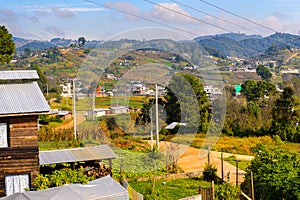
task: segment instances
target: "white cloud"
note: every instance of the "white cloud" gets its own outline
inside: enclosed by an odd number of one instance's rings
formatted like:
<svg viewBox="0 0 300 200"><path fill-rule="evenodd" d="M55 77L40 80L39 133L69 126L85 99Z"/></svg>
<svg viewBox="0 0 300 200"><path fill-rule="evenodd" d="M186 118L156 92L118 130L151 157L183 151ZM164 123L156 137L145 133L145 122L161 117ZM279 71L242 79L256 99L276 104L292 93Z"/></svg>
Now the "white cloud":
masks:
<svg viewBox="0 0 300 200"><path fill-rule="evenodd" d="M196 21L190 17L193 17L187 12L182 9L178 4L174 3L159 3L158 5L154 5L153 9L148 15L163 21L171 23L193 23Z"/></svg>
<svg viewBox="0 0 300 200"><path fill-rule="evenodd" d="M0 21L9 21L9 22L13 21L13 22L17 21L18 17L16 13L13 10L9 9L4 9L0 10Z"/></svg>
<svg viewBox="0 0 300 200"><path fill-rule="evenodd" d="M61 27L55 26L47 26L46 31L49 33L53 34L55 36L65 36L65 32Z"/></svg>
<svg viewBox="0 0 300 200"><path fill-rule="evenodd" d="M141 12L139 10L136 6L127 2L109 2L111 3L107 3L104 5L111 7L116 8L123 11L127 13L129 13L133 14L131 15L125 15L125 18L129 20L136 20L137 18L133 16L132 15L136 15L140 15Z"/></svg>
<svg viewBox="0 0 300 200"><path fill-rule="evenodd" d="M68 18L73 17L75 16L74 12L71 11L67 9L63 8L59 8L58 6L54 6L53 8L52 6L52 10L56 16L63 18Z"/></svg>
<svg viewBox="0 0 300 200"><path fill-rule="evenodd" d="M105 10L102 8L98 8L82 7L71 7L67 8L63 8L65 9L72 12L90 12L101 11Z"/></svg>

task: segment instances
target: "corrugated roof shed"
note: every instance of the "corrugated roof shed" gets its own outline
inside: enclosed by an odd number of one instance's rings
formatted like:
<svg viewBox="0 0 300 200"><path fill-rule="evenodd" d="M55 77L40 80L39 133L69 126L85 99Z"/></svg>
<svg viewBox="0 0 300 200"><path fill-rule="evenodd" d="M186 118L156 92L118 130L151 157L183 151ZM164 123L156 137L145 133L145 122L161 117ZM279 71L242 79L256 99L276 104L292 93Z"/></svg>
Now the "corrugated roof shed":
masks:
<svg viewBox="0 0 300 200"><path fill-rule="evenodd" d="M50 112L50 108L41 91L36 81L30 83L8 84L0 84L0 115L16 114L35 113Z"/></svg>
<svg viewBox="0 0 300 200"><path fill-rule="evenodd" d="M38 74L36 70L17 70L13 71L1 71L0 76L0 80L14 80L31 79L39 79L39 78Z"/></svg>
<svg viewBox="0 0 300 200"><path fill-rule="evenodd" d="M108 145L101 145L97 146L80 148L66 149L61 150L41 151L39 153L39 161L40 165L49 164L61 163L74 162L86 161L91 160L95 160L112 159L116 158L116 155Z"/></svg>

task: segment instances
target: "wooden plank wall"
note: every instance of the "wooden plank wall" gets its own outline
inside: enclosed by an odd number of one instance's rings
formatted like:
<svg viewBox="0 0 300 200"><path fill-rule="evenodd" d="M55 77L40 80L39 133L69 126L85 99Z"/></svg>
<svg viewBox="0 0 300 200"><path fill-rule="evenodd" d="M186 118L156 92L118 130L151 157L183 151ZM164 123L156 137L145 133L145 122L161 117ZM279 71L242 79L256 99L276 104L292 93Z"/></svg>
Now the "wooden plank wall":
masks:
<svg viewBox="0 0 300 200"><path fill-rule="evenodd" d="M34 179L39 172L39 161L38 154L39 156L38 145L38 137L37 116L21 116L17 117L0 117L0 122L7 122L9 125L9 148L0 148L0 197L5 196L5 175L30 174L31 185Z"/></svg>

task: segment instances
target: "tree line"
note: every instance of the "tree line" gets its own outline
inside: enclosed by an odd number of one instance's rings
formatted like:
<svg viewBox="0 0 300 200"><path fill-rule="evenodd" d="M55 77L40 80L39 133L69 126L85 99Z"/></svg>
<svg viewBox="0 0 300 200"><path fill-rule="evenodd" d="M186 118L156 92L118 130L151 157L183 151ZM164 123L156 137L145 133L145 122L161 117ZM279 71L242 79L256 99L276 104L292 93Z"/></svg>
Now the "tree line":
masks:
<svg viewBox="0 0 300 200"><path fill-rule="evenodd" d="M283 88L280 92L274 84L267 79L258 81L248 80L241 85L242 89L240 96L236 96L234 90L231 86L226 87L226 105L219 104L218 99L211 103L208 98L200 79L192 75L183 73L177 73L167 87L168 91L164 97L159 98L159 103L165 110L167 114L166 119L166 123L178 122L187 123L187 127L180 127L184 133L195 132L205 134L212 123L217 123L215 119L212 119L212 109L226 109L226 114L222 131L223 134L242 137L251 136L259 136L268 135L273 136L278 135L283 141L300 142L300 128L299 124L300 118L300 111L299 101L295 91L299 88L294 84L283 84ZM145 125L150 123L150 108L155 104L154 99L150 99L150 101L146 102L136 120L136 125L141 124ZM177 133L179 126L172 130L162 129L161 134L170 135Z"/></svg>

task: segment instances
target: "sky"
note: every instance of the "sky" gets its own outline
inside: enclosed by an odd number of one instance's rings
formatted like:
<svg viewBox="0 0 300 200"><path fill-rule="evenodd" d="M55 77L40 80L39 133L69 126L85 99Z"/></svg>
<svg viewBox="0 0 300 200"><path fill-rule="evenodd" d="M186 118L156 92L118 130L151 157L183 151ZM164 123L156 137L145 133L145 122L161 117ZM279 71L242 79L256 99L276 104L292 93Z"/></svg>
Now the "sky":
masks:
<svg viewBox="0 0 300 200"><path fill-rule="evenodd" d="M53 0L49 1L41 0L27 0L3 1L0 1L0 24L5 25L11 34L16 37L20 37L28 39L47 40L58 37L60 38L75 39L82 36L89 40L105 40L118 37L123 38L129 37L140 39L167 37L173 38L180 37L191 39L199 36L225 33L229 32L251 34L258 34L263 36L267 36L276 32L282 32L298 35L300 30L300 0L201 0L138 0L116 1L94 0ZM238 15L249 20L240 18L234 15ZM204 3L208 1L211 5ZM225 11L230 11L233 15ZM249 22L250 20L256 23Z"/></svg>

